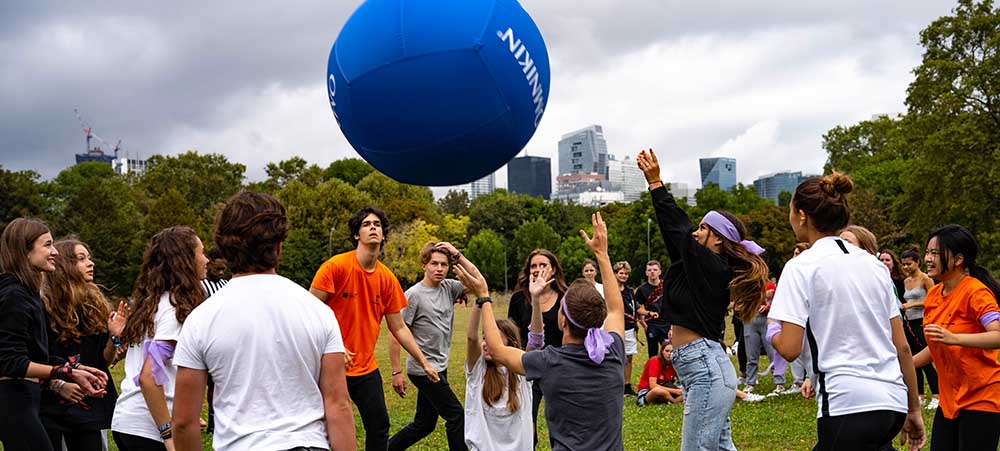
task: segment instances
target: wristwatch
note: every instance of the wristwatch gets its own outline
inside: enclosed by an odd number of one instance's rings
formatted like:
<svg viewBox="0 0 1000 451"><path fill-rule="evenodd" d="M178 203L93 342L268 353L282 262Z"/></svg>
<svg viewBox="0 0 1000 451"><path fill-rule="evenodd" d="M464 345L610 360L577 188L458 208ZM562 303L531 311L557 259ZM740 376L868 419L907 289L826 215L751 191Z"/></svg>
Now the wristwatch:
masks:
<svg viewBox="0 0 1000 451"><path fill-rule="evenodd" d="M481 297L477 298L476 303L477 306L481 308L486 303L491 303L492 299L491 298L487 296L488 297Z"/></svg>
<svg viewBox="0 0 1000 451"><path fill-rule="evenodd" d="M110 335L110 339L114 348L119 348L123 345L122 344L120 337L115 335Z"/></svg>

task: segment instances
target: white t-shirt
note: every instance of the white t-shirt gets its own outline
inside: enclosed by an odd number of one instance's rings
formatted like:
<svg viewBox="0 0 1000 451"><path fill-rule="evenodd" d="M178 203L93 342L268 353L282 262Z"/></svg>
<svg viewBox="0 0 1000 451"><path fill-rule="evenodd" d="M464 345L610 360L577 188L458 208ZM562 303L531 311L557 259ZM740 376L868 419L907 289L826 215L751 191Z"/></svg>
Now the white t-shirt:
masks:
<svg viewBox="0 0 1000 451"><path fill-rule="evenodd" d="M532 383L523 376L517 376L518 382L519 409L512 414L507 406L508 396L507 386L496 404L488 407L483 400L482 391L487 364L481 355L470 371L466 366L465 425L465 441L470 451L529 451L533 449L533 436L534 430L531 413L532 393ZM506 382L506 368L499 366L504 381Z"/></svg>
<svg viewBox="0 0 1000 451"><path fill-rule="evenodd" d="M121 383L121 388L113 416L111 429L118 432L142 437L158 441L162 441L156 424L148 408L139 386L132 380L140 374L145 360L142 350L142 342L129 347L125 359L125 376ZM154 341L176 341L181 332L182 326L176 319L176 308L171 305L169 293L165 293L160 297L154 320ZM168 409L172 412L172 406L176 373L176 366L168 361L165 368L169 380L163 387Z"/></svg>
<svg viewBox="0 0 1000 451"><path fill-rule="evenodd" d="M297 447L328 448L323 399L319 387L321 359L324 354L345 352L340 329L332 310L294 282L277 275L256 274L234 278L187 317L173 361L177 366L208 371L215 383L214 402L216 425L213 445L216 450L285 450Z"/></svg>
<svg viewBox="0 0 1000 451"><path fill-rule="evenodd" d="M892 340L890 320L899 315L893 284L887 268L872 255L836 237L825 237L815 242L812 247L787 263L782 271L768 319L787 322L807 328L806 336L813 358L817 361L820 372L816 374L818 417L843 415L879 410L907 412L907 391Z"/></svg>

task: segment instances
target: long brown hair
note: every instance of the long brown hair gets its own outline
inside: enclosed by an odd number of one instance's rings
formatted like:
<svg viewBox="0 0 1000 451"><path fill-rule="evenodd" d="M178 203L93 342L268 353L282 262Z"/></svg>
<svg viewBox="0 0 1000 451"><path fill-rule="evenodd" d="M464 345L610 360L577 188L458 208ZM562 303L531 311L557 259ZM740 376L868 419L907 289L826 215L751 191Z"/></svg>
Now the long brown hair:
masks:
<svg viewBox="0 0 1000 451"><path fill-rule="evenodd" d="M4 229L0 238L0 273L10 274L17 278L20 283L29 289L30 293L37 294L42 281L42 274L30 264L28 257L33 248L35 241L43 235L50 232L49 228L40 220L29 218L17 218L10 222Z"/></svg>
<svg viewBox="0 0 1000 451"><path fill-rule="evenodd" d="M889 255L893 263L893 267L890 271L891 278L895 281L899 280L903 280L907 277L902 273L901 266L901 262L899 258L893 251L885 247L880 253Z"/></svg>
<svg viewBox="0 0 1000 451"><path fill-rule="evenodd" d="M746 249L741 243L730 240L713 228L705 224L721 241L720 254L728 257L728 264L733 273L733 277L729 283L730 298L734 306L734 312L744 323L751 322L758 312L759 307L764 302L766 284L768 277L768 267L762 258ZM740 240L748 239L746 228L742 221L733 214L723 211L717 211L734 225L738 232Z"/></svg>
<svg viewBox="0 0 1000 451"><path fill-rule="evenodd" d="M826 176L810 178L798 185L792 198L793 209L802 211L811 218L812 223L816 230L822 233L836 233L849 224L850 218L850 211L846 195L853 190L853 182L849 176L835 172Z"/></svg>
<svg viewBox="0 0 1000 451"><path fill-rule="evenodd" d="M531 260L537 255L544 255L549 261L550 265L554 271L552 275L554 279L552 287L560 297L567 292L568 287L563 269L556 255L545 249L536 249L527 255L523 269L519 275L514 292L521 291L526 296L529 294L528 289L531 273Z"/></svg>
<svg viewBox="0 0 1000 451"><path fill-rule="evenodd" d="M607 306L603 297L586 278L577 278L570 286L564 298L565 307L573 321L567 321L569 332L571 336L582 339L587 336L589 328L601 327L607 316ZM576 326L573 322L579 324L582 328Z"/></svg>
<svg viewBox="0 0 1000 451"><path fill-rule="evenodd" d="M510 412L516 412L520 407L520 402L518 390L518 375L511 370L507 371L506 383L498 367L493 363L487 360L482 391L483 402L492 407L502 397L505 387L508 393L507 406ZM510 319L498 319L496 323L505 340L505 346L520 348L519 329Z"/></svg>
<svg viewBox="0 0 1000 451"><path fill-rule="evenodd" d="M63 343L78 342L81 337L107 332L107 322L111 312L109 303L96 284L86 281L83 274L77 268L76 246L81 246L90 252L89 247L81 241L71 238L56 242L55 247L59 251L54 272L46 274L42 286L42 297L50 323L51 330L58 334L58 340Z"/></svg>
<svg viewBox="0 0 1000 451"><path fill-rule="evenodd" d="M182 323L195 307L204 300L205 294L200 283L195 253L198 238L193 229L185 226L175 226L163 230L152 237L147 247L132 296L133 300L132 312L126 324L121 338L124 346L140 343L146 338L152 338L155 330L155 318L160 298L164 293L169 293L171 305L175 307L177 322Z"/></svg>

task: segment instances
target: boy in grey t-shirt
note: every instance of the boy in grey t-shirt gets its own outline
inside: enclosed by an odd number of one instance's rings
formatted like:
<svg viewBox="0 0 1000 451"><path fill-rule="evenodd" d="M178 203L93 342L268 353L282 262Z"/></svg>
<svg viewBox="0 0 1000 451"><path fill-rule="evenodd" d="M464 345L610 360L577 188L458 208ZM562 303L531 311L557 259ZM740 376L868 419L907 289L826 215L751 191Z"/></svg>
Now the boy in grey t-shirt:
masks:
<svg viewBox="0 0 1000 451"><path fill-rule="evenodd" d="M439 416L445 419L449 450L467 450L464 439L464 408L446 380L453 328L454 306L463 293L464 288L459 281L446 278L450 262L459 264L468 271L478 274L478 270L452 244L445 242L438 243L430 242L425 245L420 254L424 270L424 278L405 292L409 304L401 313L404 321L410 329L418 346L439 375L440 381L436 383L430 381L421 366L413 360L407 360L406 374L417 389L417 406L413 421L390 438L388 445L389 451L407 449L434 431ZM391 339L390 344L390 357L392 368L392 387L401 398L406 395L406 381L401 371L399 344Z"/></svg>

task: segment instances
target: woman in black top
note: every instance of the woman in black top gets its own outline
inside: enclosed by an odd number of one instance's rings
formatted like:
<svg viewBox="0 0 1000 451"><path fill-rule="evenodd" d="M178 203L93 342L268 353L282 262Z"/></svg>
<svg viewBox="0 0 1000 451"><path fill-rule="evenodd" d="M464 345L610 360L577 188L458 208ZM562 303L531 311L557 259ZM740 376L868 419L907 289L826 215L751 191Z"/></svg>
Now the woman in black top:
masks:
<svg viewBox="0 0 1000 451"><path fill-rule="evenodd" d="M55 260L58 254L47 226L38 220L18 218L6 226L0 238L0 442L7 451L33 450L49 451L53 449L39 417L39 405L42 387L54 379L71 382L79 385L88 396L102 397L107 381L106 374L97 369L81 365L75 359L57 366L49 366L48 339L46 332L47 317L39 294L42 274L55 271Z"/></svg>
<svg viewBox="0 0 1000 451"><path fill-rule="evenodd" d="M121 302L117 312L112 313L109 302L94 282L94 265L89 248L83 243L74 239L58 241L55 246L59 253L54 272L47 274L42 287L42 296L49 321L48 333L50 362L61 363L71 356L80 355L80 362L97 368L106 374L111 382L109 365L115 362L121 348L120 337L127 317L127 302ZM113 381L107 387L107 394L101 398L87 398L77 384L50 382L49 391L43 392L41 400L41 420L54 447L65 440L69 451L99 451L103 448L102 429L110 429L117 394Z"/></svg>
<svg viewBox="0 0 1000 451"><path fill-rule="evenodd" d="M768 268L759 255L764 250L747 239L744 226L735 216L722 212L709 212L693 233L690 219L664 187L660 179L660 167L652 149L639 154L637 161L649 185L659 227L672 262L663 278L663 309L672 324L673 364L680 380L684 382L685 415L682 431L681 451L715 449L734 450L728 417L736 396L737 377L732 364L722 344L722 329L729 305L733 303L735 313L745 322L753 317L763 300Z"/></svg>
<svg viewBox="0 0 1000 451"><path fill-rule="evenodd" d="M556 256L550 251L543 249L536 249L528 255L509 304L508 316L519 328L522 346L528 346L528 333L532 312L532 299L528 288L531 279L538 276L542 272L549 274L552 281L541 292L539 301L542 311L544 338L544 346L562 346L563 333L558 323L558 313L561 306L561 299L568 290L563 269ZM532 417L535 424L534 441L537 445L537 422L538 410L543 396L539 384L533 384L532 395Z"/></svg>

